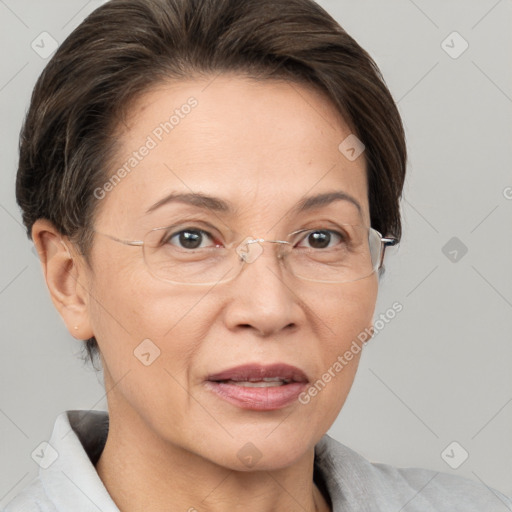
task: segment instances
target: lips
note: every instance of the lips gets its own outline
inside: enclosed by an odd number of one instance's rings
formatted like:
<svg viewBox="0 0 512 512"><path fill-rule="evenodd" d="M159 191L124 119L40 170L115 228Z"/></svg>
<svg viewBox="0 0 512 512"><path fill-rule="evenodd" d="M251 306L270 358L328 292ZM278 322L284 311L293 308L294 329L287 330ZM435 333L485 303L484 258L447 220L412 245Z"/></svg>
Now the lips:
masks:
<svg viewBox="0 0 512 512"><path fill-rule="evenodd" d="M309 381L305 373L297 367L284 364L263 365L251 364L236 367L208 376L205 383L206 388L213 392L222 399L240 408L245 409L264 411L276 410L292 404L306 387Z"/></svg>
<svg viewBox="0 0 512 512"><path fill-rule="evenodd" d="M307 383L308 379L303 371L296 367L284 364L263 365L246 365L240 366L223 371L219 373L208 376L207 381L221 382L232 381L236 383L246 382L250 383L265 382L281 382L285 383L294 382L300 382Z"/></svg>

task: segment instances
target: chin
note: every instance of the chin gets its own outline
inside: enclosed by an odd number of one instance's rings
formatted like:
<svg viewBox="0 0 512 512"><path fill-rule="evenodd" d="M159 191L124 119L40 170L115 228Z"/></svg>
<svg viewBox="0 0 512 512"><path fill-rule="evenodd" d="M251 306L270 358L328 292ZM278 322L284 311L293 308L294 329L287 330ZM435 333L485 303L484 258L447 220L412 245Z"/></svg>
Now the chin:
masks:
<svg viewBox="0 0 512 512"><path fill-rule="evenodd" d="M239 436L224 445L217 445L215 452L210 454L210 460L228 469L245 472L254 471L271 471L283 469L291 466L307 456L321 436L306 435L296 430L294 435L287 435L286 430L280 435L275 432L269 435L265 433L253 436Z"/></svg>

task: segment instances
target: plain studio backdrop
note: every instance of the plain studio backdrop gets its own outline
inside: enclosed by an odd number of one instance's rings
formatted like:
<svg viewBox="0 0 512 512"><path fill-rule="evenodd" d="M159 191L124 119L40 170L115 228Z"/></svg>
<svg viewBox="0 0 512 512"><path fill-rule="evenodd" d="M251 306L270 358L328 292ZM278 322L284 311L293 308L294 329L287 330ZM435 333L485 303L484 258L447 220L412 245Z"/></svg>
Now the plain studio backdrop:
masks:
<svg viewBox="0 0 512 512"><path fill-rule="evenodd" d="M512 66L511 0L385 0L324 0L320 2L375 59L399 107L405 126L410 156L403 203L404 233L400 248L388 259L387 272L382 280L375 318L387 317L378 324L383 329L366 345L355 382L342 412L328 433L371 460L406 467L423 467L462 475L512 495L512 341L510 322L512 315ZM101 2L96 0L0 0L1 69L0 73L1 134L0 215L1 237L0 302L2 341L0 400L1 461L0 474L0 505L5 504L37 474L38 467L30 455L42 441L48 440L57 414L67 409L107 409L101 378L79 360L80 343L71 337L51 303L38 260L26 236L14 195L19 132L33 87L51 52ZM403 309L390 320L389 310L396 301Z"/></svg>

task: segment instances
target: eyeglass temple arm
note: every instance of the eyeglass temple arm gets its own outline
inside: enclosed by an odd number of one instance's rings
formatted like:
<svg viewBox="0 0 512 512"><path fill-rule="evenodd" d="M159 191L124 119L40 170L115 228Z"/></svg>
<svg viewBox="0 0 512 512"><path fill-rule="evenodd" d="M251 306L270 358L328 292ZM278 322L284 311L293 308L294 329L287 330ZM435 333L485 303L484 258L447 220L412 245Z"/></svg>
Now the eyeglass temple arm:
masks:
<svg viewBox="0 0 512 512"><path fill-rule="evenodd" d="M392 237L382 237L381 240L385 247L397 245L399 242L400 241L396 238Z"/></svg>
<svg viewBox="0 0 512 512"><path fill-rule="evenodd" d="M112 240L120 243L125 245L134 246L140 246L144 245L144 242L140 240L133 241L121 239L109 234L103 233L99 231L93 230L96 233L102 236L104 236Z"/></svg>
<svg viewBox="0 0 512 512"><path fill-rule="evenodd" d="M398 245L399 241L397 238L393 237L381 237L381 242L383 245L379 265L379 269L382 268L384 259L385 251L387 247Z"/></svg>

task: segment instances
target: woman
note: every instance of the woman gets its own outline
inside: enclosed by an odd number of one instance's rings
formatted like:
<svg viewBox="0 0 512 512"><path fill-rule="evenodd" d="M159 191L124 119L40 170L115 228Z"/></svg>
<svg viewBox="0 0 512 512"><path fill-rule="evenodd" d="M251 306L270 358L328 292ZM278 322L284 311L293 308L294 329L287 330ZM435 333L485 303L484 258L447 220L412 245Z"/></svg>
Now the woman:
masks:
<svg viewBox="0 0 512 512"><path fill-rule="evenodd" d="M111 0L91 14L60 47L37 82L21 138L17 196L27 230L37 249L51 297L72 336L84 341L92 362L99 356L104 373L109 412L69 411L58 416L50 442L41 448L41 474L5 510L200 511L244 510L367 511L495 511L512 500L470 480L421 469L400 469L370 462L326 435L350 391L364 343L370 333L385 249L401 238L399 203L406 167L405 141L400 116L373 60L334 20L311 0Z"/></svg>

